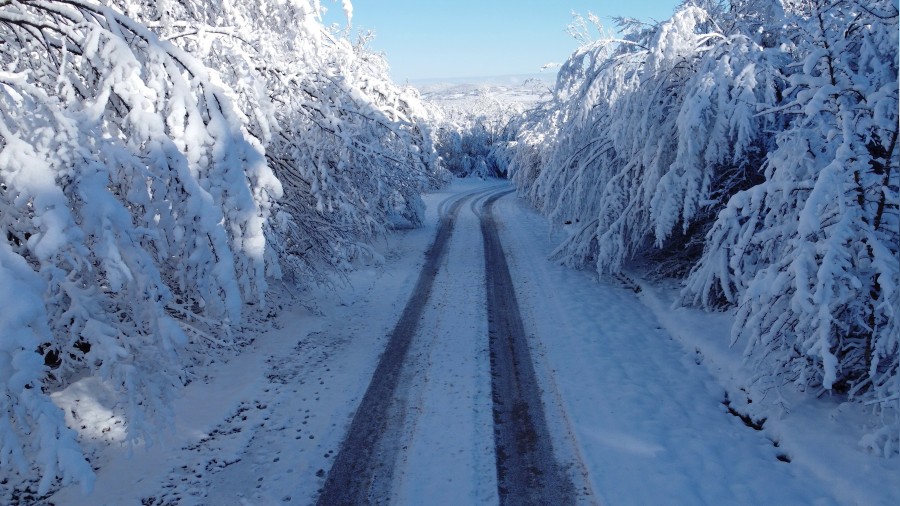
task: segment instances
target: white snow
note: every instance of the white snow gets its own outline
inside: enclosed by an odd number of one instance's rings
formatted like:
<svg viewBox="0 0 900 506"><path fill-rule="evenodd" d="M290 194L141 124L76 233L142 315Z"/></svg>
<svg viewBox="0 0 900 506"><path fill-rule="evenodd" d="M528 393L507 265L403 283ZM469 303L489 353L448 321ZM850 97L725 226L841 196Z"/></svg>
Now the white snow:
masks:
<svg viewBox="0 0 900 506"><path fill-rule="evenodd" d="M619 504L900 504L900 459L877 458L858 447L855 428L866 417L859 406L812 398L779 418L771 414L762 431L750 430L722 404L726 391L738 408L740 388L748 375L740 366L740 349L728 348L730 316L669 307L678 290L640 282L640 294L626 278L597 280L588 273L562 267L545 259L556 242L544 220L513 195L502 198L495 208L544 395L555 446L563 463L569 463L585 503ZM183 390L175 406L175 426L151 446L128 449L96 386L77 383L53 398L69 414L93 421L79 433L100 467L93 495L86 496L72 485L48 499L64 505L136 505L152 497L150 504L312 504L372 374L383 346L416 280L423 255L435 232L438 205L450 196L496 183L456 181L448 190L426 196L425 227L393 235L378 247L386 260L380 265L361 265L345 285L293 295L285 291L272 307L278 312L274 329L263 333L239 353L198 368L195 380ZM474 209L464 205L412 350L405 374L411 381L404 432L410 437L399 458L391 495L397 504L496 504L481 241ZM96 429L104 417L111 430ZM790 464L776 459L779 454L790 456Z"/></svg>
<svg viewBox="0 0 900 506"><path fill-rule="evenodd" d="M752 413L755 418L770 415L761 432L748 428L721 403L727 391L733 405L741 411L741 388L749 383L750 372L741 366L741 348L729 348L731 320L730 315L670 307L678 289L663 290L646 282L621 281L604 277L598 282L594 275L554 265L545 259L559 240L547 231L546 220L515 199L501 199L499 209L507 225L504 246L511 263L528 329L535 333L536 366L548 385L558 389L544 394L560 398L569 420L557 429L572 432L589 471L593 488L602 504L897 504L900 500L900 460L872 456L857 445L867 416L859 404L840 404L810 398L779 418L776 413ZM777 460L779 454L791 458L790 464Z"/></svg>

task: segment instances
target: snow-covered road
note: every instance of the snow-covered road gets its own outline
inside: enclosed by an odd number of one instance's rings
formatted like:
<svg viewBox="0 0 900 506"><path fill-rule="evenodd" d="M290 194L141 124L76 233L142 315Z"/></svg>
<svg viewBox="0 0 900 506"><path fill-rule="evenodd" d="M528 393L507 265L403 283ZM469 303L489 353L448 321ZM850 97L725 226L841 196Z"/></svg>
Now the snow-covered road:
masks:
<svg viewBox="0 0 900 506"><path fill-rule="evenodd" d="M477 487L480 481L465 479L472 469L479 469L479 457L485 454L478 446L486 439L477 429L491 426L483 420L473 420L463 426L475 430L435 431L431 419L465 421L486 412L484 381L479 381L478 366L484 364L484 298L462 298L458 295L477 293L482 276L477 269L477 250L472 249L471 215L459 220L463 206L489 190L458 195L442 205L441 219L435 239L425 255L425 262L403 312L389 337L388 343L327 478L317 502L321 505L387 503L400 496L403 502L417 503L434 494L449 499L448 493L460 495L459 500L469 502L474 491L459 486L471 482ZM418 448L425 449L426 462L417 461ZM444 459L432 458L438 449L440 454L456 456ZM428 470L428 477L416 475L422 470ZM459 221L462 233L453 234ZM449 255L450 245L456 246Z"/></svg>
<svg viewBox="0 0 900 506"><path fill-rule="evenodd" d="M441 222L414 289L388 343L316 503L320 505L387 504L429 504L437 498L451 505L490 501L518 505L575 504L573 485L555 458L513 284L492 211L495 202L512 191L494 188L456 196L450 205L442 204ZM489 362L490 382L484 377ZM447 428L447 421L453 420L455 428ZM479 248L478 235L483 239L483 248Z"/></svg>
<svg viewBox="0 0 900 506"><path fill-rule="evenodd" d="M446 191L428 196L427 227L398 234L381 247L386 259L381 265L364 266L350 277L353 284L281 299L276 329L262 335L238 355L201 367L175 407L176 427L148 448L136 448L133 455L113 441L114 431L81 432L100 466L95 493L87 498L76 488L64 489L48 500L59 505L157 505L180 504L225 505L312 504L317 500L380 360L417 284L425 255L439 225L440 210L466 193L480 194L461 206L410 343L383 424L387 431L370 453L383 471L370 496L377 502L395 504L497 504L500 500L497 478L483 242L479 214L487 195L506 189L505 183L459 181ZM555 242L542 219L511 193L497 200L492 210L514 288L546 418L549 442L583 504L895 504L900 501L899 463L840 448L856 470L834 463L811 461L799 438L780 440L793 434L783 422L778 432L750 429L722 403L729 388L695 350L686 348L640 297L635 286L560 267L546 259ZM116 425L115 413L93 391L76 385L55 397L55 401L91 423ZM317 300L318 312L303 306L298 300Z"/></svg>

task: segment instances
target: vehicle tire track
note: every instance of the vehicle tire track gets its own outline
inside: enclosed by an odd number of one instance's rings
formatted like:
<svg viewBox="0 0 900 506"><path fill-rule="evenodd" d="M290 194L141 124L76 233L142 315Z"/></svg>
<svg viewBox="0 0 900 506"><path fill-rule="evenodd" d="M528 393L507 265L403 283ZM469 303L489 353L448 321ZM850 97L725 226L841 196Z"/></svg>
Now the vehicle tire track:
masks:
<svg viewBox="0 0 900 506"><path fill-rule="evenodd" d="M501 504L516 505L556 505L575 504L575 486L555 458L544 412L541 396L512 281L492 211L495 201L514 190L507 190L492 195L485 201L480 218L484 244L493 407L498 493Z"/></svg>
<svg viewBox="0 0 900 506"><path fill-rule="evenodd" d="M362 400L352 420L346 437L327 476L317 503L321 506L356 505L377 502L380 494L374 490L375 480L389 481L393 470L386 468L391 466L395 460L392 456L378 455L378 449L391 451L379 443L391 424L396 422L391 410L408 350L430 296L435 277L444 258L457 216L463 203L477 195L492 190L484 190L464 194L457 198L447 210L442 204L441 211L442 217L434 241L425 254L425 261L416 284L398 322L389 336L389 340Z"/></svg>

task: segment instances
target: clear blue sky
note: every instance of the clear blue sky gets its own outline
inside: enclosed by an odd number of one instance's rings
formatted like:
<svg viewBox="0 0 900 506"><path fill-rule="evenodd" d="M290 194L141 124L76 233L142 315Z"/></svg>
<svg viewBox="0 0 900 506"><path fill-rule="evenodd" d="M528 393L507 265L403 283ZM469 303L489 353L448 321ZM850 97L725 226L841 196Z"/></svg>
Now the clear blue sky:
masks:
<svg viewBox="0 0 900 506"><path fill-rule="evenodd" d="M615 28L610 18L617 16L662 20L670 17L679 0L628 0L621 2L602 0L354 0L353 30L373 30L376 37L371 47L385 53L392 68L392 77L399 82L409 79L456 78L536 73L544 63L564 61L579 44L565 32L567 25L571 23L573 11L583 14L592 12L600 17L605 26ZM322 5L330 10L325 22L347 23L339 0L323 0Z"/></svg>

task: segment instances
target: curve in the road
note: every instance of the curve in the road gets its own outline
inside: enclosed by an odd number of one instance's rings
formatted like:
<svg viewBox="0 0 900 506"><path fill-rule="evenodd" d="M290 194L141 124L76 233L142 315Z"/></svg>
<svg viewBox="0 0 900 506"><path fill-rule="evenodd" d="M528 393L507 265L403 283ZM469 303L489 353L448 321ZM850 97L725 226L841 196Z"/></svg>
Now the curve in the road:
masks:
<svg viewBox="0 0 900 506"><path fill-rule="evenodd" d="M480 220L484 244L487 293L489 341L498 490L501 504L516 505L562 505L575 503L575 490L571 480L554 457L540 392L513 285L492 210L494 202L513 190L497 192L486 199Z"/></svg>
<svg viewBox="0 0 900 506"><path fill-rule="evenodd" d="M379 439L388 431L389 409L400 379L403 363L432 290L433 283L446 252L446 247L450 239L459 210L463 203L484 190L462 194L447 208L441 207L442 218L433 243L425 254L425 261L416 284L398 322L391 333L386 347L364 396L352 420L346 437L327 476L317 504L323 506L354 505L367 504L378 501L373 495L373 483L381 461L375 454L379 446ZM389 475L391 470L382 470L382 474Z"/></svg>

